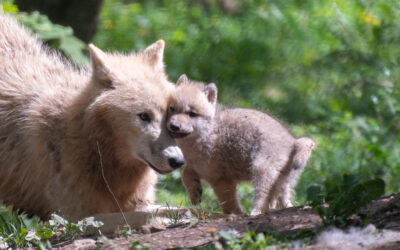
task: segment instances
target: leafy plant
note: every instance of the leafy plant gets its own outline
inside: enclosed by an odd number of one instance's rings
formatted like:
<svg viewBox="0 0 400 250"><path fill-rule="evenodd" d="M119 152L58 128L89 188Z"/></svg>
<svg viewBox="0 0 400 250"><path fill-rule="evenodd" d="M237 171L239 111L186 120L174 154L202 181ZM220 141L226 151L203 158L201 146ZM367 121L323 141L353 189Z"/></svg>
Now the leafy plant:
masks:
<svg viewBox="0 0 400 250"><path fill-rule="evenodd" d="M289 247L285 241L279 240L272 235L268 234L261 233L257 233L254 231L250 231L246 233L243 237L239 239L236 235L234 231L219 231L219 235L222 237L223 243L229 247L229 249L263 249L274 248L272 249L279 248L277 249ZM217 248L219 245L217 243Z"/></svg>
<svg viewBox="0 0 400 250"><path fill-rule="evenodd" d="M86 218L76 223L72 223L58 215L52 213L50 221L45 222L41 221L36 217L29 218L23 213L19 215L13 212L11 207L0 207L0 249L9 247L14 248L34 247L39 248L51 248L52 244L85 235L88 233L88 227L91 227L97 230L104 224L102 222L96 221L92 217Z"/></svg>
<svg viewBox="0 0 400 250"><path fill-rule="evenodd" d="M332 178L324 184L326 189L323 193L321 186L312 186L307 190L308 194L308 198L311 202L313 209L317 211L325 226L332 225L339 227L343 227L347 225L351 216L360 212L360 209L368 205L371 201L380 197L384 192L385 184L383 180L379 178L362 182L360 176L354 175L344 175L341 182L338 181L339 178Z"/></svg>
<svg viewBox="0 0 400 250"><path fill-rule="evenodd" d="M91 227L97 230L103 226L103 223L99 221L95 221L93 217L88 217L81 220L76 223L73 223L56 214L51 214L51 218L48 222L50 227L55 235L58 233L57 241L64 241L68 239L74 238L80 235L86 235L89 227Z"/></svg>
<svg viewBox="0 0 400 250"><path fill-rule="evenodd" d="M3 0L1 4L0 5L0 12L1 10L5 13L17 13L18 11L18 7L15 5L14 5L12 0Z"/></svg>
<svg viewBox="0 0 400 250"><path fill-rule="evenodd" d="M148 250L151 248L145 244L140 243L140 241L136 241L132 243L129 249L133 250L137 250L141 249L142 250Z"/></svg>
<svg viewBox="0 0 400 250"><path fill-rule="evenodd" d="M86 65L88 62L88 57L82 52L86 48L86 44L74 36L72 28L52 23L47 16L43 15L36 11L28 13L19 12L17 6L13 4L13 1L7 1L0 3L0 7L2 7L5 13L12 14L26 27L30 29L37 37L51 47L60 51L78 65Z"/></svg>
<svg viewBox="0 0 400 250"><path fill-rule="evenodd" d="M115 235L119 237L125 237L123 238L128 239L128 237L134 235L136 232L136 230L131 228L132 227L128 224L126 224L121 227L123 228L121 228L118 226L116 230L114 232ZM149 221L146 221L146 223L149 223Z"/></svg>
<svg viewBox="0 0 400 250"><path fill-rule="evenodd" d="M14 248L22 248L28 246L41 246L50 244L48 240L53 236L52 231L47 228L41 227L38 218L34 218L30 219L24 214L19 215L11 212L11 207L6 208L2 207L0 210L0 232L1 242L4 246L8 246Z"/></svg>
<svg viewBox="0 0 400 250"><path fill-rule="evenodd" d="M20 21L27 27L31 29L37 36L51 47L59 50L67 56L73 60L73 62L79 65L84 65L88 64L88 60L87 56L82 51L87 48L86 44L74 36L72 28L62 26L57 24L53 24L45 15L41 15L40 13L35 11L29 14L20 13L19 16Z"/></svg>

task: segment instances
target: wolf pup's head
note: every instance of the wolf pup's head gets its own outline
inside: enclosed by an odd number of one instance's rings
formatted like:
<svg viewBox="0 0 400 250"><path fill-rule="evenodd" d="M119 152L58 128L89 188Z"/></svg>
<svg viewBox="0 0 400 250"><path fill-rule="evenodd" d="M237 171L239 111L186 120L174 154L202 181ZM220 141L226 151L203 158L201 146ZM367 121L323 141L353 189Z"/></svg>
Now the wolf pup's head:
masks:
<svg viewBox="0 0 400 250"><path fill-rule="evenodd" d="M130 164L139 161L145 163L159 173L166 174L183 165L184 161L182 152L168 133L166 125L166 117L168 101L174 86L169 82L165 73L163 62L164 41L159 40L140 53L133 53L126 55L105 53L93 45L89 45L92 65L92 78L89 92L93 100L85 112L85 122L88 128L99 130L97 131L88 131L103 140L108 140L108 144L112 144L113 149L119 160Z"/></svg>
<svg viewBox="0 0 400 250"><path fill-rule="evenodd" d="M168 123L167 125L172 137L179 139L187 136L188 138L201 136L207 133L211 127L216 110L217 98L217 87L213 82L206 85L196 82L190 81L185 75L181 75L176 84L176 87L172 94L169 102L168 115Z"/></svg>

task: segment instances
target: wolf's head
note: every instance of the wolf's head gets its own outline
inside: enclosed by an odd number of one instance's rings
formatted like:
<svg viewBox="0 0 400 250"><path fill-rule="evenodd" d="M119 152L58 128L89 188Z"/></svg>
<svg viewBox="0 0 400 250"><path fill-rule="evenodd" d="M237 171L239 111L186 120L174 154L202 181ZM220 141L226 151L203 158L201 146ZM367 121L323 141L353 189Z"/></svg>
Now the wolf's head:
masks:
<svg viewBox="0 0 400 250"><path fill-rule="evenodd" d="M203 135L201 134L206 134L211 127L216 110L217 94L217 86L213 83L205 85L204 84L191 81L183 74L178 80L174 91L169 102L168 115L168 128L172 136L177 139L185 137L198 137Z"/></svg>
<svg viewBox="0 0 400 250"><path fill-rule="evenodd" d="M168 133L166 125L166 119L167 103L174 86L169 82L165 73L163 62L164 41L159 40L140 53L133 53L126 55L105 53L93 45L89 45L92 64L92 77L90 89L93 100L85 112L85 123L96 123L96 125L87 127L99 129L92 134L97 136L101 134L102 138L111 142L119 159L126 162L142 161L159 173L166 174L183 165L183 154Z"/></svg>

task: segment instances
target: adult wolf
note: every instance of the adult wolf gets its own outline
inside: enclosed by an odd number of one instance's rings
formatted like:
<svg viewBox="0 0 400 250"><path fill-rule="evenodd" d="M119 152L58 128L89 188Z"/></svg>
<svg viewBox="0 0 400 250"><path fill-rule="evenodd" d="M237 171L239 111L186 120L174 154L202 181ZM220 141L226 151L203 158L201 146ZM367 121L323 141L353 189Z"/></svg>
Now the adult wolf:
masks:
<svg viewBox="0 0 400 250"><path fill-rule="evenodd" d="M139 206L154 203L157 173L166 174L183 165L183 154L166 131L165 118L168 98L173 86L168 80L164 70L163 61L164 41L160 40L150 46L140 53L122 54L110 54L102 51L93 45L89 46L92 64L92 69L77 69L58 54L50 50L7 16L0 13L0 200L24 211L45 218L52 212L57 212L72 219L77 219L96 213L118 212L120 206L122 210L134 210Z"/></svg>

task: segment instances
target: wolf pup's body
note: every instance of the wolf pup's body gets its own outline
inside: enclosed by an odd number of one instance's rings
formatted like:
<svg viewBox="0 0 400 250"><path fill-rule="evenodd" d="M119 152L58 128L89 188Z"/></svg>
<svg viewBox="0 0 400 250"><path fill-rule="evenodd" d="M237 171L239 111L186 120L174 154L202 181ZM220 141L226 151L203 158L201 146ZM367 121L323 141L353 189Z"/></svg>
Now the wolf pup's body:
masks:
<svg viewBox="0 0 400 250"><path fill-rule="evenodd" d="M165 118L168 99L173 86L167 79L162 62L164 42L160 40L141 53L124 55L118 54L107 54L92 45L89 46L92 63L92 70L82 69L78 70L55 53L50 51L7 16L0 13L0 200L24 211L45 218L54 211L74 220L96 213L119 212L119 206L123 210L133 210L139 206L153 203L155 199L154 187L157 181L156 171L163 174L168 173L183 164L183 155L166 129Z"/></svg>
<svg viewBox="0 0 400 250"><path fill-rule="evenodd" d="M216 105L217 89L214 84L207 85L191 82L183 75L179 79L174 93L171 98L168 116L168 128L182 150L186 161L182 176L182 180L191 200L195 204L199 203L202 189L200 180L204 179L211 185L219 201L224 213L233 213L237 214L242 212L236 196L236 185L242 181L252 181L255 191L254 206L250 214L254 215L265 212L269 207L276 208L279 202L284 206L292 206L293 187L304 168L314 146L314 142L308 138L296 138L278 121L264 113L255 110L239 108L225 109Z"/></svg>

